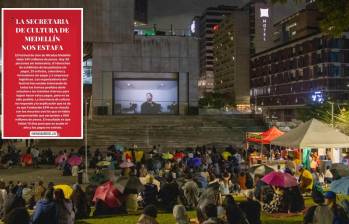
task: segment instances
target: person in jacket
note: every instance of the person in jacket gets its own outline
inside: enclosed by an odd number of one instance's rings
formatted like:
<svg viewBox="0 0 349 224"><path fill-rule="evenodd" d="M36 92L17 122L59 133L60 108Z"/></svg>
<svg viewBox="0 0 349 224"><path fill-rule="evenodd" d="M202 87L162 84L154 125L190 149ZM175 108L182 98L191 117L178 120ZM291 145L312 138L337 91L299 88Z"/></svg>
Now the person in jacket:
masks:
<svg viewBox="0 0 349 224"><path fill-rule="evenodd" d="M21 207L25 207L25 202L21 195L22 194L17 194L18 188L18 186L13 186L10 190L10 191L5 202L4 209L4 216L5 216L10 213L13 209Z"/></svg>
<svg viewBox="0 0 349 224"><path fill-rule="evenodd" d="M327 191L325 195L325 203L332 211L334 215L334 217L333 224L345 224L349 223L349 219L343 208L339 205L337 204L336 199L336 193L331 191Z"/></svg>
<svg viewBox="0 0 349 224"><path fill-rule="evenodd" d="M229 224L240 224L242 219L243 219L243 215L241 210L234 200L233 196L229 195L228 194L225 198L224 202L223 204L225 209L227 222Z"/></svg>
<svg viewBox="0 0 349 224"><path fill-rule="evenodd" d="M45 193L44 197L38 201L37 201L32 219L32 224L43 224L48 223L57 224L57 212L56 205L53 199L53 191L48 189Z"/></svg>
<svg viewBox="0 0 349 224"><path fill-rule="evenodd" d="M187 214L185 207L182 205L176 205L173 209L173 215L176 220L176 224L189 224L190 222L190 221Z"/></svg>
<svg viewBox="0 0 349 224"><path fill-rule="evenodd" d="M177 204L177 200L180 193L178 185L173 179L171 175L168 175L166 181L160 190L159 194L162 202L163 208L167 211L172 211L175 204Z"/></svg>
<svg viewBox="0 0 349 224"><path fill-rule="evenodd" d="M45 193L46 189L43 185L43 181L40 180L34 188L34 198L37 203L40 199L42 199Z"/></svg>
<svg viewBox="0 0 349 224"><path fill-rule="evenodd" d="M212 204L209 204L205 206L204 210L206 219L202 224L223 224L224 222L224 221L218 218L218 210L216 205Z"/></svg>
<svg viewBox="0 0 349 224"><path fill-rule="evenodd" d="M152 176L148 176L147 178L147 182L144 186L144 191L140 193L143 199L143 207L147 207L146 206L151 204L155 205L157 204L158 190L157 186L153 183L153 179L154 180Z"/></svg>
<svg viewBox="0 0 349 224"><path fill-rule="evenodd" d="M30 217L28 212L26 208L24 207L19 207L14 209L5 217L4 222L6 224L30 224Z"/></svg>
<svg viewBox="0 0 349 224"><path fill-rule="evenodd" d="M7 196L6 185L4 181L0 181L0 218L2 218L3 217L4 209L7 198Z"/></svg>
<svg viewBox="0 0 349 224"><path fill-rule="evenodd" d="M54 196L57 212L58 223L56 224L74 224L75 220L75 215L73 209L73 205L71 201L67 199L65 199L64 194L62 189L56 189L54 192Z"/></svg>
<svg viewBox="0 0 349 224"><path fill-rule="evenodd" d="M199 193L199 188L197 184L193 179L191 174L188 174L186 180L185 184L182 187L185 199L186 199L187 205L190 208L194 208L196 207L198 203Z"/></svg>
<svg viewBox="0 0 349 224"><path fill-rule="evenodd" d="M261 206L259 202L255 200L254 199L254 195L253 191L248 191L246 194L246 196L247 200L240 203L239 208L245 213L246 217L249 222L249 224L261 224Z"/></svg>
<svg viewBox="0 0 349 224"><path fill-rule="evenodd" d="M304 215L303 222L303 224L325 224L329 223L332 224L333 218L334 220L334 215L330 208L325 204L324 203L325 201L324 196L320 191L314 190L313 190L312 194L312 198L314 202L316 205L309 207L306 211Z"/></svg>
<svg viewBox="0 0 349 224"><path fill-rule="evenodd" d="M74 190L71 197L75 213L75 219L81 219L86 218L88 217L90 213L90 209L86 194L85 193L78 184L75 184L73 187Z"/></svg>
<svg viewBox="0 0 349 224"><path fill-rule="evenodd" d="M156 221L157 213L157 207L156 209L155 205L149 205L144 208L143 213L138 220L137 224L158 224L157 219Z"/></svg>

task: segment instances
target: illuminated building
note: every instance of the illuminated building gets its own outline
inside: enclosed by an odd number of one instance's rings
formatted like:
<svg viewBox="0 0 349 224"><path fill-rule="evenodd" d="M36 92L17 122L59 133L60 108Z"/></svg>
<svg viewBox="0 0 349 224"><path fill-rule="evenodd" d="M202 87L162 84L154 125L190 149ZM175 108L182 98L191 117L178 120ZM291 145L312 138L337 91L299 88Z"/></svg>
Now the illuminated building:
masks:
<svg viewBox="0 0 349 224"><path fill-rule="evenodd" d="M196 33L195 36L199 37L199 47L200 63L200 67L199 88L200 94L207 92L212 92L214 89L214 78L213 65L214 61L213 52L213 38L214 32L213 28L222 21L224 15L229 15L239 7L233 6L219 6L217 7L211 7L207 8L197 21Z"/></svg>
<svg viewBox="0 0 349 224"><path fill-rule="evenodd" d="M349 33L345 33L339 38L332 38L320 32L319 23L318 19L322 17L318 12L314 11L313 5L309 5L304 9L289 17L284 19L275 25L276 35L275 43L279 43L278 45L270 49L255 55L251 58L251 93L251 103L257 108L261 108L266 115L273 115L277 117L281 120L290 120L297 117L297 110L313 103L322 103L327 100L339 102L349 99Z"/></svg>
<svg viewBox="0 0 349 224"><path fill-rule="evenodd" d="M266 2L262 1L252 1L241 8L237 8L229 15L224 16L224 19L217 25L213 26L214 35L213 40L213 52L214 62L213 66L214 76L214 90L225 95L225 97L233 99L238 109L250 109L250 87L249 82L250 56L257 52L263 51L271 46L272 40L271 36L272 10Z"/></svg>

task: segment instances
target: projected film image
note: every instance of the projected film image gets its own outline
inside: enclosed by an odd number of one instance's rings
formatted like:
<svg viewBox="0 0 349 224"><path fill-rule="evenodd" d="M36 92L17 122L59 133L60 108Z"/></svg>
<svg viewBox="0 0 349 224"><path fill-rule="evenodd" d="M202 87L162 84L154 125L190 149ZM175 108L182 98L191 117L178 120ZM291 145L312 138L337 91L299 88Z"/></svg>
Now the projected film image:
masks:
<svg viewBox="0 0 349 224"><path fill-rule="evenodd" d="M178 99L177 80L115 80L114 87L114 110L115 114L178 114Z"/></svg>

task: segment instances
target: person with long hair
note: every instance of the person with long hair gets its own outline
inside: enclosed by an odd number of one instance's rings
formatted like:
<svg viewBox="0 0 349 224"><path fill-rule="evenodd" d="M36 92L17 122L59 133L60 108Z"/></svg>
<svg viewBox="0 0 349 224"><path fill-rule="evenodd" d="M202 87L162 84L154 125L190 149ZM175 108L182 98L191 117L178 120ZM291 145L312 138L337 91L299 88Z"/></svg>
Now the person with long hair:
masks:
<svg viewBox="0 0 349 224"><path fill-rule="evenodd" d="M74 224L75 219L75 215L73 210L73 206L72 202L64 197L64 193L62 189L56 189L54 192L54 196L57 209L58 224Z"/></svg>

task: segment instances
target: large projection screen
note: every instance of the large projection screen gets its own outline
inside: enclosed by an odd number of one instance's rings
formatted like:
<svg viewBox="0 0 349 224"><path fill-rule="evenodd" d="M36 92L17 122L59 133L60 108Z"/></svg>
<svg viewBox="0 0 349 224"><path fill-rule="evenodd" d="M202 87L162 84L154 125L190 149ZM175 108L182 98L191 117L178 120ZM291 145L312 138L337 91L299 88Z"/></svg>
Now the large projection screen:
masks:
<svg viewBox="0 0 349 224"><path fill-rule="evenodd" d="M136 80L114 79L114 113L117 114L178 114L178 80Z"/></svg>

